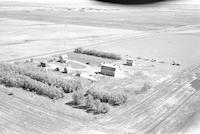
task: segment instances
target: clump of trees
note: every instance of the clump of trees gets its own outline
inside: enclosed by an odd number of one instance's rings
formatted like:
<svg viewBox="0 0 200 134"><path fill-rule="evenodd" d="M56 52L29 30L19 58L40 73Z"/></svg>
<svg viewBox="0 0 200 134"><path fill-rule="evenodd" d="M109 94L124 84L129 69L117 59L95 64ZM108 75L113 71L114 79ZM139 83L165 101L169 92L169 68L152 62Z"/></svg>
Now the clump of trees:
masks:
<svg viewBox="0 0 200 134"><path fill-rule="evenodd" d="M75 78L71 80L67 80L60 77L52 73L42 70L38 68L33 68L26 66L19 65L1 64L1 68L5 71L5 70L21 74L29 77L34 80L47 84L54 87L60 88L66 93L68 93L76 91L83 89L82 88L80 80L81 79Z"/></svg>
<svg viewBox="0 0 200 134"><path fill-rule="evenodd" d="M94 111L94 113L99 114L103 113L104 114L108 112L109 110L109 106L104 103L103 103L98 99L94 99L93 96L89 95L86 97L85 107L86 105L87 110Z"/></svg>
<svg viewBox="0 0 200 134"><path fill-rule="evenodd" d="M110 93L103 91L96 90L92 89L91 89L87 91L87 94L91 95L91 97L92 95L94 99L97 99L101 101L102 102L107 103L114 106L116 105L120 105L125 103L127 101L128 97L125 93Z"/></svg>
<svg viewBox="0 0 200 134"><path fill-rule="evenodd" d="M78 91L74 93L72 97L73 101L72 101L75 106L80 107L86 109L88 111L92 111L97 114L106 113L109 111L109 105L114 106L118 106L123 104L127 102L128 96L124 93L110 93L105 91L101 91L96 89L90 89L83 93L82 91Z"/></svg>
<svg viewBox="0 0 200 134"><path fill-rule="evenodd" d="M99 100L98 99L94 99L94 97L90 95L86 95L82 92L78 92L80 91L77 92L76 91L72 97L74 106L75 105L80 106L84 106L86 110L91 112L91 111L96 114L104 114L108 112L109 110L109 106L104 103L103 103Z"/></svg>
<svg viewBox="0 0 200 134"><path fill-rule="evenodd" d="M0 84L2 84L8 87L14 87L21 88L25 90L37 93L37 94L46 96L52 99L58 99L64 97L63 91L59 88L54 87L32 79L31 78L24 75L18 74L11 71L2 71L0 68Z"/></svg>
<svg viewBox="0 0 200 134"><path fill-rule="evenodd" d="M93 56L105 58L117 60L121 60L121 56L117 54L106 52L99 51L93 50L89 50L81 48L76 48L74 51L74 53L79 53L88 55L92 55Z"/></svg>
<svg viewBox="0 0 200 134"><path fill-rule="evenodd" d="M110 99L109 97L109 102L108 103L115 106L116 105L120 105L124 104L127 100L128 98L126 94L111 94Z"/></svg>
<svg viewBox="0 0 200 134"><path fill-rule="evenodd" d="M109 107L108 104L110 104L112 106L120 105L125 104L128 98L126 94L124 93L109 93L105 91L102 91L94 89L89 89L85 94L79 91L74 93L73 98L72 96L73 102L73 104L79 106L84 106L86 110L91 111L95 111L93 112L98 114L103 113L107 113L109 111Z"/></svg>
<svg viewBox="0 0 200 134"><path fill-rule="evenodd" d="M13 64L1 63L0 66L0 84L2 84L9 87L15 87L20 88L42 95L47 96L52 99L58 99L64 97L64 92L68 93L81 90L82 88L81 82L79 78L73 77L73 78L69 80L61 78L57 75L54 74L50 72L45 71L37 67L33 67L25 65L19 65Z"/></svg>

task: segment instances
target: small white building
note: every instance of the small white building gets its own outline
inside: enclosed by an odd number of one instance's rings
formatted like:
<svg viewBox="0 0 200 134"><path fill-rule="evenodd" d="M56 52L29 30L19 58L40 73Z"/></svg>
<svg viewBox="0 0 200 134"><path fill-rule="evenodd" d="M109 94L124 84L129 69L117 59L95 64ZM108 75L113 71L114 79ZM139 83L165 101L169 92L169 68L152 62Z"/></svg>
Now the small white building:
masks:
<svg viewBox="0 0 200 134"><path fill-rule="evenodd" d="M126 65L131 66L135 65L135 60L133 58L129 57L127 58L126 59Z"/></svg>
<svg viewBox="0 0 200 134"><path fill-rule="evenodd" d="M122 72L121 71L120 66L116 65L116 64L102 63L101 64L101 74L115 77L121 77L122 76Z"/></svg>
<svg viewBox="0 0 200 134"><path fill-rule="evenodd" d="M66 53L65 55L61 55L59 56L59 60L58 61L62 63L67 63L68 61L68 55Z"/></svg>

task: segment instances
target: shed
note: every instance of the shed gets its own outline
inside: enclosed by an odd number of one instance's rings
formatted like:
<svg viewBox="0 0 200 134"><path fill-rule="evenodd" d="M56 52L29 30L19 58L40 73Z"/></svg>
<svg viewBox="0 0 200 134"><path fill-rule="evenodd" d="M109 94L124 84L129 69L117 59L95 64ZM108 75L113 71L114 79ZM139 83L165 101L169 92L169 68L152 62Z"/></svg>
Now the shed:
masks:
<svg viewBox="0 0 200 134"><path fill-rule="evenodd" d="M133 66L135 64L135 60L133 58L129 57L127 58L126 59L126 65L131 66Z"/></svg>
<svg viewBox="0 0 200 134"><path fill-rule="evenodd" d="M101 74L115 77L121 77L121 71L119 66L115 64L103 63L101 63Z"/></svg>
<svg viewBox="0 0 200 134"><path fill-rule="evenodd" d="M68 55L66 53L65 55L61 55L59 56L59 60L58 61L62 63L67 63L68 61Z"/></svg>
<svg viewBox="0 0 200 134"><path fill-rule="evenodd" d="M47 67L47 63L43 62L40 62L40 65L38 66L43 67Z"/></svg>

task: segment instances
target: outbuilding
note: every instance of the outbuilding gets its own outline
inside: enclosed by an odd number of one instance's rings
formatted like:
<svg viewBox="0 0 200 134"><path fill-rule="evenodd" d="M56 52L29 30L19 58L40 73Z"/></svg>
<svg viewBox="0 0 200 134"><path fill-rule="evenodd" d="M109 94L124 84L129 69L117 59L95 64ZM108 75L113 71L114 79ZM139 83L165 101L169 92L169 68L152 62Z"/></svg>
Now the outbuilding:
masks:
<svg viewBox="0 0 200 134"><path fill-rule="evenodd" d="M126 65L131 66L133 66L135 64L135 60L133 58L129 57L127 58L126 59Z"/></svg>
<svg viewBox="0 0 200 134"><path fill-rule="evenodd" d="M47 63L43 62L40 62L40 66L43 67L47 67Z"/></svg>
<svg viewBox="0 0 200 134"><path fill-rule="evenodd" d="M68 61L68 55L64 54L66 55L61 55L59 56L59 60L58 61L62 63L67 63Z"/></svg>

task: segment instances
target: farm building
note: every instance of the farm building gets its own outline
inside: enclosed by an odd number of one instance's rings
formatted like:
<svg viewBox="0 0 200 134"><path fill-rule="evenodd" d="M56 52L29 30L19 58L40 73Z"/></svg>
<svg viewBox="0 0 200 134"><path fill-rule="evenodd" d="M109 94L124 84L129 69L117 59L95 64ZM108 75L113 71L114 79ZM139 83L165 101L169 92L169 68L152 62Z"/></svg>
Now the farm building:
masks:
<svg viewBox="0 0 200 134"><path fill-rule="evenodd" d="M105 63L101 63L101 74L115 77L121 77L122 75L121 70L119 66L115 64L114 65L112 64Z"/></svg>
<svg viewBox="0 0 200 134"><path fill-rule="evenodd" d="M45 62L40 62L40 65L38 66L43 67L47 67L47 63Z"/></svg>
<svg viewBox="0 0 200 134"><path fill-rule="evenodd" d="M135 60L133 58L129 57L127 58L126 59L126 65L131 66L133 66L135 64Z"/></svg>
<svg viewBox="0 0 200 134"><path fill-rule="evenodd" d="M68 55L61 55L60 57L59 55L59 60L58 61L62 63L67 63L68 61Z"/></svg>

